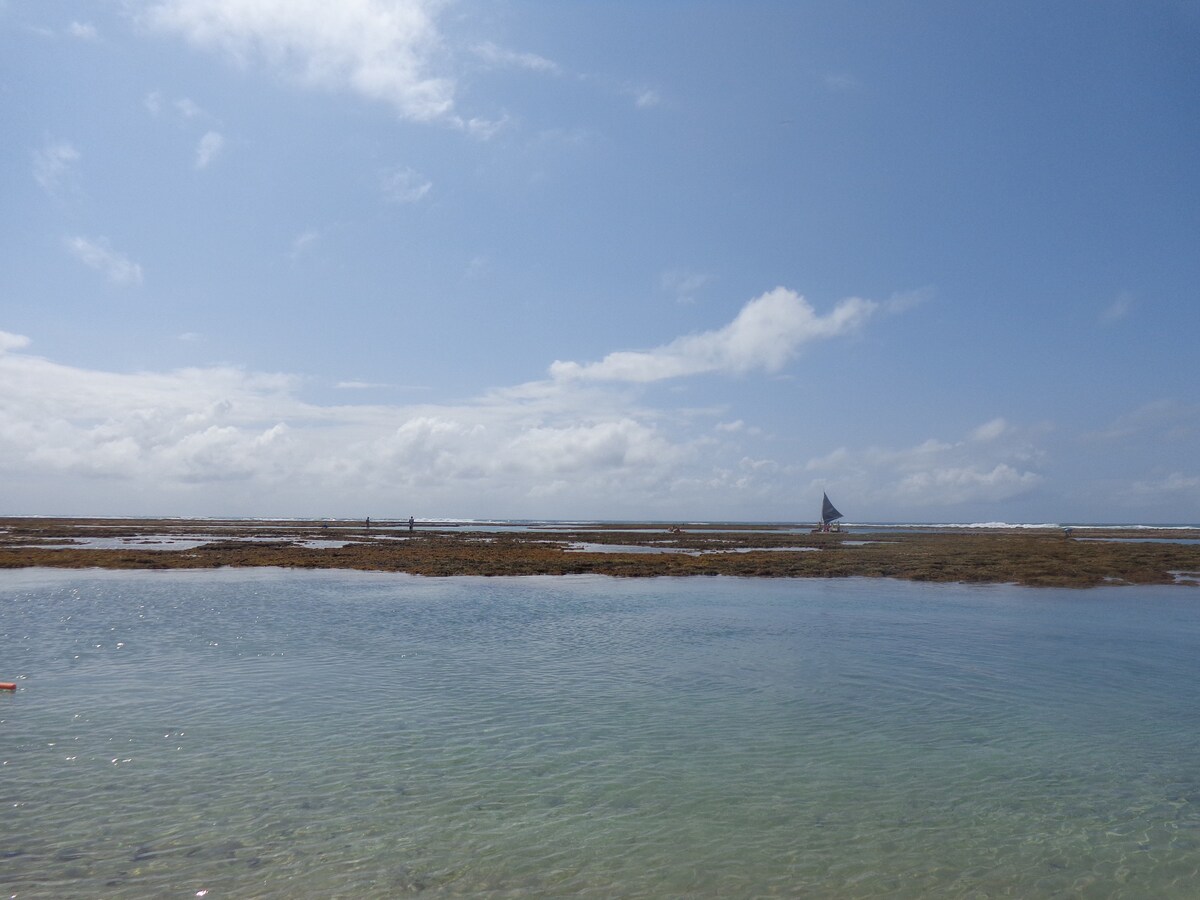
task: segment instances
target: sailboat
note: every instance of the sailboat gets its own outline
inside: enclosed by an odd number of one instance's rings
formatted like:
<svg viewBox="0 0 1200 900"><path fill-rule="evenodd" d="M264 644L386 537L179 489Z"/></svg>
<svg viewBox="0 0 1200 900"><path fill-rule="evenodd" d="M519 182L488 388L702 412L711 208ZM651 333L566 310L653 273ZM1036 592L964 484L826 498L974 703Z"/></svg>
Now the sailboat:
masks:
<svg viewBox="0 0 1200 900"><path fill-rule="evenodd" d="M843 514L839 512L829 499L827 493L823 492L823 497L821 513L821 521L818 527L814 529L814 532L841 532L841 526L834 521L841 518Z"/></svg>

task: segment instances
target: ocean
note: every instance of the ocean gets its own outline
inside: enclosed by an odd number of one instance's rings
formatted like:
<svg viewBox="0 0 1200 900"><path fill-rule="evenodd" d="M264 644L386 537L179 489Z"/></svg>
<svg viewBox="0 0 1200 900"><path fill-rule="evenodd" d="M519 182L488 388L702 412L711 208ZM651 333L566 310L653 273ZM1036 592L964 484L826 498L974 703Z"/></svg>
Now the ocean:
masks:
<svg viewBox="0 0 1200 900"><path fill-rule="evenodd" d="M0 696L0 887L5 897L626 897L1195 897L1200 874L1200 593L1174 586L1067 590L909 583L877 579L424 578L394 574L273 570L118 572L29 570L0 571L0 680L19 684Z"/></svg>

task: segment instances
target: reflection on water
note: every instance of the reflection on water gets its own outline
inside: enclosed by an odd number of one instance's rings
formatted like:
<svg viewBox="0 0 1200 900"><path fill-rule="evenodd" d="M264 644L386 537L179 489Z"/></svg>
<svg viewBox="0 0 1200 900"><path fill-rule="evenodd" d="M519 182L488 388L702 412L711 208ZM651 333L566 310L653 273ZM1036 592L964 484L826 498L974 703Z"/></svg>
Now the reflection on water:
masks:
<svg viewBox="0 0 1200 900"><path fill-rule="evenodd" d="M632 545L583 542L575 542L567 546L567 552L600 553L663 554L675 554L697 556L725 553L780 552L820 552L820 547L743 547L697 550L684 547L665 545Z"/></svg>
<svg viewBox="0 0 1200 900"><path fill-rule="evenodd" d="M1193 697L1200 670L1200 609L1195 591L1180 587L1082 591L919 585L878 580L606 579L597 577L484 579L279 571L72 573L28 570L0 573L0 680L20 680L17 694L0 694L0 886L19 897L234 897L427 896L708 896L904 897L1017 896L1192 897L1200 872L1200 709Z"/></svg>
<svg viewBox="0 0 1200 900"><path fill-rule="evenodd" d="M1163 543L1187 545L1195 545L1200 544L1200 539L1167 537L1143 538L1123 537L1080 537L1075 540L1102 542L1129 543Z"/></svg>

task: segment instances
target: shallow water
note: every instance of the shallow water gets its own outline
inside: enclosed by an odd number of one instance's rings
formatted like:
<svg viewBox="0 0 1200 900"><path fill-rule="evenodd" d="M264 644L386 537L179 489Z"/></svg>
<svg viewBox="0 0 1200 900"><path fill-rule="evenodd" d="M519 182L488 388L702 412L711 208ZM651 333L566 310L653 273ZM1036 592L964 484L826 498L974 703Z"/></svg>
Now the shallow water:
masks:
<svg viewBox="0 0 1200 900"><path fill-rule="evenodd" d="M30 570L0 572L0 680L18 680L19 692L0 694L0 887L18 897L230 897L495 896L754 897L1194 897L1200 870L1200 594L1182 586L1066 591L842 580L526 578L477 579L259 569L206 572L66 572Z"/></svg>
<svg viewBox="0 0 1200 900"><path fill-rule="evenodd" d="M1081 537L1075 539L1085 541L1127 543L1163 543L1187 545L1195 545L1200 544L1200 539L1165 537L1147 538L1125 537Z"/></svg>

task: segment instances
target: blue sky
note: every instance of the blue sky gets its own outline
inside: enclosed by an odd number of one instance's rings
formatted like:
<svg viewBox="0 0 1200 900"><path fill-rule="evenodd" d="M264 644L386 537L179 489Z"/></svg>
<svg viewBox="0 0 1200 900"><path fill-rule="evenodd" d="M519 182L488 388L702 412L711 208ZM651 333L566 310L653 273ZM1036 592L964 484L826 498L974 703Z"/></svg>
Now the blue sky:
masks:
<svg viewBox="0 0 1200 900"><path fill-rule="evenodd" d="M493 0L67 0L0 3L0 513L812 520L826 489L850 521L1200 522L1200 296L1200 3L1188 2L623 2L551 4Z"/></svg>

